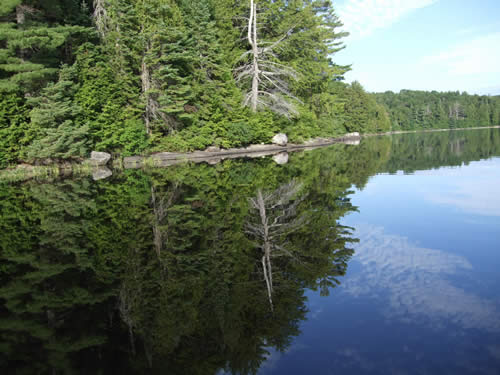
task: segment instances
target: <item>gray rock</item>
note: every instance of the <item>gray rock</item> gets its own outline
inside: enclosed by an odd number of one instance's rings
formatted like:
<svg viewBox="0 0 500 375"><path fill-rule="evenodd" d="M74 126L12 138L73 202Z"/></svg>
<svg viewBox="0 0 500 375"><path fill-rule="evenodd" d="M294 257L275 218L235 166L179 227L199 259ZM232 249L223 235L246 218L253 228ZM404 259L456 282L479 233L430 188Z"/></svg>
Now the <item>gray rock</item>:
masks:
<svg viewBox="0 0 500 375"><path fill-rule="evenodd" d="M287 138L286 134L282 133L277 133L272 139L272 143L281 146L286 146L288 142L288 138Z"/></svg>
<svg viewBox="0 0 500 375"><path fill-rule="evenodd" d="M343 136L346 138L353 138L360 137L360 133L358 132L351 132L353 133L348 133Z"/></svg>
<svg viewBox="0 0 500 375"><path fill-rule="evenodd" d="M346 140L342 143L349 145L358 145L360 144L360 140L358 139L350 139Z"/></svg>
<svg viewBox="0 0 500 375"><path fill-rule="evenodd" d="M208 147L205 151L208 152L220 152L221 150L222 149L218 146L212 146Z"/></svg>
<svg viewBox="0 0 500 375"><path fill-rule="evenodd" d="M288 153L284 152L283 152L273 156L273 159L277 164L282 165L288 163L288 157L289 159Z"/></svg>
<svg viewBox="0 0 500 375"><path fill-rule="evenodd" d="M108 178L109 177L112 175L112 171L106 167L101 167L93 171L92 177L94 181L96 181Z"/></svg>
<svg viewBox="0 0 500 375"><path fill-rule="evenodd" d="M90 161L95 165L101 166L106 165L111 158L111 154L104 152L100 152L92 151Z"/></svg>

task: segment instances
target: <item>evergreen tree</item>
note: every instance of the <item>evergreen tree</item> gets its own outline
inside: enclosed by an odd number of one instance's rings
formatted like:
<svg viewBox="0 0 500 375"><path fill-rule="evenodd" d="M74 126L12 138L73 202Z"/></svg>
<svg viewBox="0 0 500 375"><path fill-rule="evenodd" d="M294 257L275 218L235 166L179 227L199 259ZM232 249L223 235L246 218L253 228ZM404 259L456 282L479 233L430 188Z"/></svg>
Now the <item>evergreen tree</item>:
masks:
<svg viewBox="0 0 500 375"><path fill-rule="evenodd" d="M44 86L46 82L57 75L58 67L62 62L69 62L71 58L71 47L73 43L73 39L81 37L88 32L87 28L78 24L85 24L84 13L79 2L75 0L57 0L42 2L26 0L10 0L0 8L0 90L9 91L21 89L28 93L35 92Z"/></svg>
<svg viewBox="0 0 500 375"><path fill-rule="evenodd" d="M31 112L32 131L35 135L36 140L30 145L27 151L27 156L32 159L39 158L60 158L83 157L87 155L89 141L88 136L89 128L77 120L83 109L73 100L79 86L74 82L75 74L75 67L62 67L58 82L49 84L38 97L30 98L29 103L35 107Z"/></svg>
<svg viewBox="0 0 500 375"><path fill-rule="evenodd" d="M143 98L145 107L144 118L148 133L152 133L153 128L165 135L182 127L182 123L192 116L184 109L193 95L187 78L192 74L192 66L193 56L192 41L187 34L183 24L182 14L174 1L169 0L144 2L138 1L136 6L138 20L141 25L140 36L140 43L141 64L140 68Z"/></svg>

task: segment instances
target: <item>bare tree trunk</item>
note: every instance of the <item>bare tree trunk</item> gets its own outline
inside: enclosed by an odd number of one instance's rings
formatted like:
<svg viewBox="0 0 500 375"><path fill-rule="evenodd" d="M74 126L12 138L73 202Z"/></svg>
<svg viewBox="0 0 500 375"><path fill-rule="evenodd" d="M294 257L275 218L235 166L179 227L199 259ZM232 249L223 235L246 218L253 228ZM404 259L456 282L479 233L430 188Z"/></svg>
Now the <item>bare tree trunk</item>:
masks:
<svg viewBox="0 0 500 375"><path fill-rule="evenodd" d="M17 5L16 8L16 21L18 25L21 25L25 23L26 11L26 10L25 6L21 5Z"/></svg>
<svg viewBox="0 0 500 375"><path fill-rule="evenodd" d="M159 85L153 76L153 73L157 67L148 65L147 58L153 48L151 40L148 36L143 36L148 39L142 59L141 64L141 76L142 92L145 102L145 110L143 116L145 123L147 135L151 135L152 131L152 123L156 120L160 120L169 125L169 129L176 126L172 125L169 117L161 111L160 105L157 99L157 93L152 91L157 90Z"/></svg>
<svg viewBox="0 0 500 375"><path fill-rule="evenodd" d="M151 202L153 209L153 236L155 249L159 259L165 242L168 238L165 230L160 227L164 224L164 220L167 216L168 210L171 207L178 195L178 184L174 184L171 191L165 193L160 197L157 195L155 187L151 185Z"/></svg>
<svg viewBox="0 0 500 375"><path fill-rule="evenodd" d="M257 199L263 232L263 239L264 243L263 246L264 254L262 258L263 271L267 289L268 297L271 309L273 311L272 293L273 293L272 267L271 262L271 245L269 237L269 225L266 213L266 208L263 196L261 191L259 188Z"/></svg>
<svg viewBox="0 0 500 375"><path fill-rule="evenodd" d="M134 334L134 322L132 316L132 310L134 309L133 302L134 304L133 298L134 299L133 295L137 296L137 291L133 293L124 285L122 285L119 296L119 309L122 319L128 327L130 344L131 350L133 355L136 355L135 341Z"/></svg>
<svg viewBox="0 0 500 375"><path fill-rule="evenodd" d="M108 30L108 17L106 7L107 6L105 0L94 0L94 11L93 16L95 24L99 34L100 34L101 38L104 38Z"/></svg>
<svg viewBox="0 0 500 375"><path fill-rule="evenodd" d="M248 220L245 226L245 233L249 234L259 242L257 246L262 252L261 262L263 269L263 273L266 285L267 294L270 305L271 311L274 311L273 301L272 296L274 292L273 270L272 259L274 257L286 256L292 258L296 261L300 261L290 251L285 248L286 241L283 237L304 225L306 219L305 216L297 216L296 208L306 196L295 197L302 186L293 181L288 184L284 184L277 189L271 192L263 192L259 189L255 198L249 198L250 208L256 213L251 217L256 221Z"/></svg>
<svg viewBox="0 0 500 375"><path fill-rule="evenodd" d="M248 30L248 36L249 42L252 46L253 60L253 68L252 89L251 108L253 112L257 111L258 100L259 86L259 64L258 66L259 53L257 35L257 23L256 4L254 4L254 0L251 0L251 6L249 23Z"/></svg>
<svg viewBox="0 0 500 375"><path fill-rule="evenodd" d="M153 233L155 249L158 257L160 257L163 244L163 234L160 227L162 221L165 215L165 213L161 203L157 201L156 192L154 186L151 186L151 197L153 209L154 216L153 221Z"/></svg>
<svg viewBox="0 0 500 375"><path fill-rule="evenodd" d="M276 61L278 57L274 50L291 35L293 28L278 40L265 47L259 47L259 43L257 29L257 6L254 0L250 0L250 16L248 22L248 32L247 39L251 48L240 56L240 60L247 60L247 62L235 69L237 83L244 80L250 83L250 87L246 93L243 105L251 107L252 112L256 112L260 107L266 107L276 113L289 117L293 116L298 114L293 104L286 99L292 99L299 100L293 96L288 88L287 79L297 79L297 73L291 68Z"/></svg>
<svg viewBox="0 0 500 375"><path fill-rule="evenodd" d="M142 90L144 96L145 94L146 106L145 111L143 116L145 123L147 135L151 135L151 120L153 116L153 111L152 106L151 99L148 93L151 88L151 83L150 72L148 67L145 61L145 56L143 56L141 64L141 76Z"/></svg>

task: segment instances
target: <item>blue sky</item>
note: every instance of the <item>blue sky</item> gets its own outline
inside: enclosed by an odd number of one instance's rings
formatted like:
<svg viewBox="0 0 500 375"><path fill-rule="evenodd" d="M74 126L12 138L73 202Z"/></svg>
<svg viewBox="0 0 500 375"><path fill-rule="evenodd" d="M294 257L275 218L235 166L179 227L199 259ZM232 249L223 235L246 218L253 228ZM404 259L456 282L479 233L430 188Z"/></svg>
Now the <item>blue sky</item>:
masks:
<svg viewBox="0 0 500 375"><path fill-rule="evenodd" d="M397 92L401 89L449 91L466 91L473 94L483 94L500 95L500 0L334 0L333 4L337 14L344 24L344 29L352 34L344 40L346 48L334 56L334 61L339 64L352 64L352 71L346 74L346 81L359 81L368 91L375 92L390 90Z"/></svg>

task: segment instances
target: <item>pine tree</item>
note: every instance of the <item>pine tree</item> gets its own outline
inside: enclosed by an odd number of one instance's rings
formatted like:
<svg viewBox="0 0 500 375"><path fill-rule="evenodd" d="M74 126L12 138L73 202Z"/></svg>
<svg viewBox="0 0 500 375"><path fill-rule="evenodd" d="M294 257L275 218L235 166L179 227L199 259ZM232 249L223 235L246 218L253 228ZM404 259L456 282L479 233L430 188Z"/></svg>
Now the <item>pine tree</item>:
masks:
<svg viewBox="0 0 500 375"><path fill-rule="evenodd" d="M60 158L83 157L88 153L88 126L82 124L77 120L82 110L74 100L74 96L79 87L74 81L75 71L74 67L65 67L61 70L58 82L49 84L38 97L30 98L29 102L34 108L31 113L32 130L35 134L36 140L27 148L27 155L30 159L49 158Z"/></svg>
<svg viewBox="0 0 500 375"><path fill-rule="evenodd" d="M36 92L44 86L46 82L56 76L61 61L68 61L71 57L71 38L88 33L88 28L70 23L83 23L81 6L74 0L66 0L43 2L24 0L10 0L6 3L2 2L0 10L0 90L11 91L21 89L28 93Z"/></svg>
<svg viewBox="0 0 500 375"><path fill-rule="evenodd" d="M190 108L192 112L198 113L197 118L207 120L211 117L211 113L221 109L226 100L230 100L231 81L231 65L224 61L226 52L223 48L218 31L215 16L215 7L212 0L182 0L180 5L185 23L186 30L192 40L193 55L192 68L192 82L193 102L197 106Z"/></svg>
<svg viewBox="0 0 500 375"><path fill-rule="evenodd" d="M140 73L144 106L144 119L147 131L150 135L154 128L164 134L168 134L182 127L182 123L191 117L184 108L192 97L189 77L192 72L191 64L193 60L192 41L187 34L183 26L182 15L177 5L172 0L164 0L160 1L137 1L136 8L138 20L141 26L139 38L141 42L137 53L141 56Z"/></svg>

